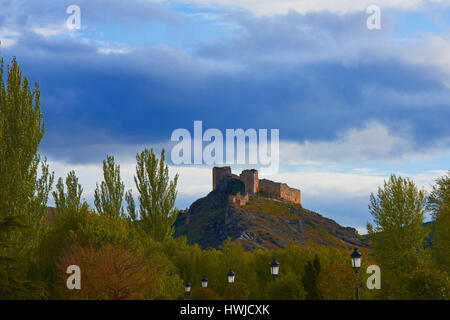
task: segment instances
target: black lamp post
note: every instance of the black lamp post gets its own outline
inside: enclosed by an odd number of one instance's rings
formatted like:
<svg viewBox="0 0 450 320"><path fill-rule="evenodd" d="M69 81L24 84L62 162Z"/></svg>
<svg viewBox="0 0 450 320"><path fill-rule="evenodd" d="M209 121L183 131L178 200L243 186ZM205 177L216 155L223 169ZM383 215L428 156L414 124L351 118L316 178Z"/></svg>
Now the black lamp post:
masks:
<svg viewBox="0 0 450 320"><path fill-rule="evenodd" d="M356 286L356 300L359 300L359 269L361 266L361 260L362 254L356 249L358 248L354 248L354 250L350 256L351 256L352 266L352 268L354 268L356 275L356 281L357 279Z"/></svg>
<svg viewBox="0 0 450 320"><path fill-rule="evenodd" d="M186 300L189 300L191 288L191 284L188 282L186 282L185 286Z"/></svg>
<svg viewBox="0 0 450 320"><path fill-rule="evenodd" d="M227 275L228 277L228 282L229 284L234 283L235 278L235 274L230 268L230 270Z"/></svg>
<svg viewBox="0 0 450 320"><path fill-rule="evenodd" d="M274 258L271 264L270 263L270 268L272 276L273 276L274 282L276 282L276 278L279 272L279 266L280 264Z"/></svg>
<svg viewBox="0 0 450 320"><path fill-rule="evenodd" d="M203 288L207 288L208 282L208 280L204 275L201 281L201 284Z"/></svg>

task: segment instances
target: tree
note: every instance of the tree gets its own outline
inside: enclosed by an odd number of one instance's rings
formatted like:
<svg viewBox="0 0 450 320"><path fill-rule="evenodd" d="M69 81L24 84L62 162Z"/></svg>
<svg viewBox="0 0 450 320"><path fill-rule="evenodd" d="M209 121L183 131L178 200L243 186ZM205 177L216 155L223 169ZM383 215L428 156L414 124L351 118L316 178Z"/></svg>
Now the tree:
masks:
<svg viewBox="0 0 450 320"><path fill-rule="evenodd" d="M450 272L450 170L446 175L438 179L437 180L429 197L427 206L432 214L434 222L432 226L433 234L433 253L440 268Z"/></svg>
<svg viewBox="0 0 450 320"><path fill-rule="evenodd" d="M208 288L193 288L191 292L191 299L194 300L220 300L220 296L214 291Z"/></svg>
<svg viewBox="0 0 450 320"><path fill-rule="evenodd" d="M231 284L227 284L224 291L224 299L229 300L247 300L249 296L249 289L247 285L246 284L242 282L237 281Z"/></svg>
<svg viewBox="0 0 450 320"><path fill-rule="evenodd" d="M100 187L97 185L94 195L94 203L97 210L100 214L107 215L114 217L120 217L124 215L122 204L125 186L120 177L120 166L115 164L113 156L108 156L106 160L103 161L103 171L104 181L101 182Z"/></svg>
<svg viewBox="0 0 450 320"><path fill-rule="evenodd" d="M268 285L267 290L267 298L274 300L301 300L305 299L305 293L302 285L299 280L292 274L288 274L278 278L276 282L272 282Z"/></svg>
<svg viewBox="0 0 450 320"><path fill-rule="evenodd" d="M317 281L319 290L321 295L326 299L331 300L353 300L355 297L355 291L356 279L353 270L349 267L342 264L331 264L323 269L320 273Z"/></svg>
<svg viewBox="0 0 450 320"><path fill-rule="evenodd" d="M317 285L317 279L319 274L321 270L320 261L318 255L316 254L313 261L314 262L308 261L305 267L304 275L302 281L306 294L306 299L311 300L320 300L321 298Z"/></svg>
<svg viewBox="0 0 450 320"><path fill-rule="evenodd" d="M412 276L408 283L408 288L410 295L410 299L427 300L443 300L450 299L450 279L446 273L439 270L435 268L428 267L424 267L424 268L417 270Z"/></svg>
<svg viewBox="0 0 450 320"><path fill-rule="evenodd" d="M165 163L165 153L163 148L159 161L152 149L150 151L146 149L136 156L137 161L135 183L139 193L140 215L145 230L155 241L163 241L172 237L174 230L173 225L176 219L177 212L174 206L177 193L176 189L178 178L178 173L171 182L169 178L168 167Z"/></svg>
<svg viewBox="0 0 450 320"><path fill-rule="evenodd" d="M23 76L15 57L10 67L8 65L6 85L3 78L4 72L4 64L2 58L0 69L0 212L0 245L3 249L0 254L0 298L28 297L36 289L36 283L26 280L27 257L35 246L39 237L37 233L40 225L45 218L48 195L53 179L53 174L49 173L46 161L42 162L42 175L38 179L38 170L41 160L37 150L44 133L40 103L40 92L38 83L32 91L27 78Z"/></svg>
<svg viewBox="0 0 450 320"><path fill-rule="evenodd" d="M397 177L393 174L389 180L384 182L384 188L379 187L377 196L371 195L370 197L369 210L373 218L375 225L367 224L368 234L377 261L382 269L384 274L389 273L393 274L397 280L399 285L406 282L401 276L407 276L423 263L423 241L426 235L426 230L422 226L424 219L426 200L425 191L418 189L414 182L407 178Z"/></svg>
<svg viewBox="0 0 450 320"><path fill-rule="evenodd" d="M57 190L52 193L54 198L55 204L59 214L63 214L67 210L72 210L77 211L81 209L82 204L81 198L83 191L82 186L78 183L78 179L74 171L70 171L65 179L65 186L63 180L60 176L56 185ZM67 189L67 192L64 190L66 185Z"/></svg>
<svg viewBox="0 0 450 320"><path fill-rule="evenodd" d="M82 248L70 247L66 249L61 257L57 262L57 266L61 281L61 285L60 289L63 297L74 299L141 299L145 297L145 289L154 284L155 271L150 266L145 259L123 249L117 248L109 244L107 244L98 250L91 248ZM81 290L67 290L66 285L67 275L66 270L69 265L76 265L80 267L81 273Z"/></svg>
<svg viewBox="0 0 450 320"><path fill-rule="evenodd" d="M133 222L134 222L137 220L135 202L132 194L132 190L131 189L127 191L125 195L125 199L127 203L127 207L128 219Z"/></svg>

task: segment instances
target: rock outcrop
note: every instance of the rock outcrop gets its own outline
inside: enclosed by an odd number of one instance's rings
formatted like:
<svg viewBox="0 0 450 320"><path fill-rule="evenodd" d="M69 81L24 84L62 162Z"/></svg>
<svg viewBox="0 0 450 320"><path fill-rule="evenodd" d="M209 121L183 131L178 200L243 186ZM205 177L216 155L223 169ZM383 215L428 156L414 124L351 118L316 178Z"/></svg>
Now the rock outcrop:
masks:
<svg viewBox="0 0 450 320"><path fill-rule="evenodd" d="M355 228L343 227L333 221L289 201L274 200L259 194L250 195L247 203L242 206L236 206L229 203L229 196L234 192L239 189L242 182L238 177L230 175L217 184L215 189L206 196L194 202L186 213L180 213L175 223L175 236L186 235L189 243L198 243L204 248L212 247L217 248L229 237L234 241L240 241L246 249L267 248L272 249L285 247L292 243L303 245L308 241L324 245L336 247L368 247L368 240L358 235Z"/></svg>

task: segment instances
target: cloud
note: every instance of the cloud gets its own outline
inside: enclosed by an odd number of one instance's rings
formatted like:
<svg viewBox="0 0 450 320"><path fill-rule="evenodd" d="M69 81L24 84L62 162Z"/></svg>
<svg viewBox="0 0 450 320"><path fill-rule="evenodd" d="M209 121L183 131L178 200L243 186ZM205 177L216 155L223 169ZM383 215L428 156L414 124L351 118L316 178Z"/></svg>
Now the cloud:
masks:
<svg viewBox="0 0 450 320"><path fill-rule="evenodd" d="M281 14L285 14L292 10L302 14L325 11L340 14L345 14L357 11L361 11L374 4L373 0L361 0L357 1L349 0L317 0L313 1L305 0L260 0L256 1L252 0L178 0L179 2L190 3L205 7L224 7L248 10L257 16ZM449 1L445 0L398 0L394 1L384 0L377 0L376 5L385 8L401 10L416 10L422 8L427 5L434 5L438 4L444 6L449 6Z"/></svg>
<svg viewBox="0 0 450 320"><path fill-rule="evenodd" d="M339 134L335 140L329 141L314 141L306 140L302 143L296 142L280 142L280 153L282 162L293 164L353 162L359 163L373 161L390 161L403 160L408 157L410 159L416 152L411 142L407 136L395 135L384 125L376 121L372 121L365 124L364 128L353 128Z"/></svg>

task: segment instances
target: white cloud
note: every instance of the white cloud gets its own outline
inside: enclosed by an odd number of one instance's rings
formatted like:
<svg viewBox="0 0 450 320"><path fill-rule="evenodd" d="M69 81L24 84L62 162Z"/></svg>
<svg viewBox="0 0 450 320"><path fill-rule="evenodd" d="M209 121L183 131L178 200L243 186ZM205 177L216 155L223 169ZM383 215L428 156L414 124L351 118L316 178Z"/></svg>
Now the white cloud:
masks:
<svg viewBox="0 0 450 320"><path fill-rule="evenodd" d="M62 34L69 31L68 30L65 26L66 25L48 25L50 26L40 27L35 27L31 28L31 31L41 36L46 37L57 36Z"/></svg>
<svg viewBox="0 0 450 320"><path fill-rule="evenodd" d="M433 4L450 5L449 0L398 0L394 1L390 0L379 0L375 2L372 0L312 0L257 0L177 0L180 2L189 3L207 7L228 7L247 10L258 16L280 14L287 14L291 9L303 14L313 12L328 11L333 13L344 14L357 11L365 10L369 6L375 4L381 7L402 10L416 10L422 8L428 4Z"/></svg>
<svg viewBox="0 0 450 320"><path fill-rule="evenodd" d="M410 155L414 152L410 142L406 137L394 134L384 125L375 121L367 123L362 129L354 128L338 135L336 139L332 141L311 141L307 140L302 143L285 141L280 143L280 153L282 162L292 164L308 164L333 163L346 161L351 162L358 162L382 160L402 160L406 155Z"/></svg>
<svg viewBox="0 0 450 320"><path fill-rule="evenodd" d="M17 43L18 39L21 35L21 33L17 31L7 28L0 28L0 38L1 44L0 48L7 48L12 47Z"/></svg>
<svg viewBox="0 0 450 320"><path fill-rule="evenodd" d="M175 167L169 166L169 174L172 179L177 173L179 174L178 191L178 195L182 197L197 198L204 196L212 190L212 183L211 170L208 168L182 167ZM73 164L57 161L49 161L50 170L55 172L55 177L56 181L60 176L64 179L71 170L74 170L84 190L83 197L88 201L93 200L96 183L100 183L103 179L101 164ZM134 181L134 177L136 170L136 166L135 162L128 162L124 163L117 161L120 165L122 179L124 182L126 190L132 189L135 196L137 197L136 189Z"/></svg>
<svg viewBox="0 0 450 320"><path fill-rule="evenodd" d="M402 52L405 59L413 63L424 65L429 65L437 67L446 72L450 75L450 42L449 38L443 35L439 35L427 33L423 35L423 39L417 42L417 41L409 48L404 48Z"/></svg>

